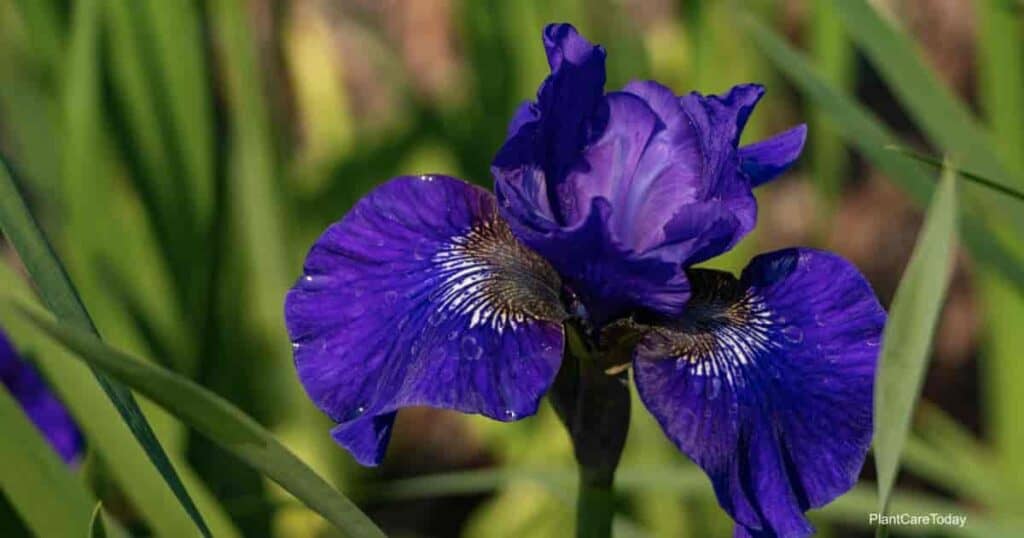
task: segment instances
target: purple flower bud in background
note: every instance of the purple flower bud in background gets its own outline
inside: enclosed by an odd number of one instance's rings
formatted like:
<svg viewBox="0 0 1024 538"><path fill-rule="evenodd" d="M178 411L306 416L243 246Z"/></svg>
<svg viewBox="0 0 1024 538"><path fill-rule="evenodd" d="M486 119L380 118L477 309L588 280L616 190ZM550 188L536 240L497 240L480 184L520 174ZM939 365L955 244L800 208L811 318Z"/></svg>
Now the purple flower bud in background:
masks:
<svg viewBox="0 0 1024 538"><path fill-rule="evenodd" d="M84 451L84 440L74 421L67 410L31 364L20 358L4 332L0 329L0 378L5 388L20 405L28 417L63 460L70 465L76 465L80 460Z"/></svg>

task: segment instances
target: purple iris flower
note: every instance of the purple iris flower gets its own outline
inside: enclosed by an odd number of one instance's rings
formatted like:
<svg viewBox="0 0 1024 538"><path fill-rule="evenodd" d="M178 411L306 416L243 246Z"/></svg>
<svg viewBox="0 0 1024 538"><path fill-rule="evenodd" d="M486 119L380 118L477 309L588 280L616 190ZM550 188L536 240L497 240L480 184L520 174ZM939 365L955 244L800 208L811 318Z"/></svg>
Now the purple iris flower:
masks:
<svg viewBox="0 0 1024 538"><path fill-rule="evenodd" d="M3 331L0 329L0 379L6 389L22 407L28 417L66 464L75 465L80 461L84 448L84 440L72 418L65 407L49 389L42 378L32 365L21 359Z"/></svg>
<svg viewBox="0 0 1024 538"><path fill-rule="evenodd" d="M803 513L830 501L854 485L871 439L873 377L885 315L868 283L853 266L834 254L802 247L758 255L739 276L692 266L727 251L755 226L757 206L751 190L785 171L801 153L806 131L802 125L760 143L738 147L741 130L764 89L756 85L741 85L720 96L677 95L655 82L632 82L621 91L605 93L604 50L580 37L571 25L548 25L543 36L551 71L533 101L519 108L493 165L496 194L447 176L399 177L374 189L317 240L305 260L304 274L287 296L285 311L299 377L314 403L338 423L331 435L363 465L376 465L383 459L397 409L425 404L512 422L535 413L561 364L568 320L597 348L625 325L633 331L628 356L640 397L670 438L709 475L721 506L736 520L736 536L805 536L813 530Z"/></svg>

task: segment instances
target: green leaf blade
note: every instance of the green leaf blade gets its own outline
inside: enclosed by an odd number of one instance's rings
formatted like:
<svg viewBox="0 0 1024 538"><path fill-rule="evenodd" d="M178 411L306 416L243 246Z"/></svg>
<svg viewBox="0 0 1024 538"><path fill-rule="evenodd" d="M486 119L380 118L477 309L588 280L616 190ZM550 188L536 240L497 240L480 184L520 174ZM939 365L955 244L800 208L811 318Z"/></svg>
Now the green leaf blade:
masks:
<svg viewBox="0 0 1024 538"><path fill-rule="evenodd" d="M153 364L137 360L107 346L90 334L46 319L28 309L22 309L25 316L41 329L94 367L101 369L158 404L276 482L349 536L378 538L384 536L374 523L351 502L303 463L256 422L225 400L185 378Z"/></svg>
<svg viewBox="0 0 1024 538"><path fill-rule="evenodd" d="M907 439L912 413L922 385L934 332L952 273L956 232L957 198L954 171L947 167L928 211L915 248L894 297L884 335L875 386L875 414L874 452L878 477L879 512L886 511L899 466L900 456Z"/></svg>
<svg viewBox="0 0 1024 538"><path fill-rule="evenodd" d="M90 538L107 538L106 528L103 521L102 508L102 502L97 502L92 514L89 529L89 534Z"/></svg>
<svg viewBox="0 0 1024 538"><path fill-rule="evenodd" d="M0 228L18 253L48 309L68 324L97 335L97 331L60 261L28 210L12 178L8 173L4 164L0 161ZM94 370L95 377L153 464L196 525L204 535L209 536L209 530L188 494L149 424L130 391Z"/></svg>
<svg viewBox="0 0 1024 538"><path fill-rule="evenodd" d="M833 120L830 124L847 143L858 150L876 167L907 192L911 199L922 206L926 204L935 188L933 180L925 173L920 165L886 148L897 144L897 138L890 132L862 105L828 84L811 66L807 59L770 28L752 17L746 17L746 24L760 51L809 101L827 111ZM1024 290L1024 262L1015 250L1007 246L996 229L1014 229L1007 218L966 197L962 209L964 242L974 255L1001 275L1018 290Z"/></svg>
<svg viewBox="0 0 1024 538"><path fill-rule="evenodd" d="M0 384L0 427L3 433L0 437L0 490L9 500L29 528L38 536L79 536L90 520L90 514L95 501L83 484L68 468L25 415L19 404L4 387Z"/></svg>

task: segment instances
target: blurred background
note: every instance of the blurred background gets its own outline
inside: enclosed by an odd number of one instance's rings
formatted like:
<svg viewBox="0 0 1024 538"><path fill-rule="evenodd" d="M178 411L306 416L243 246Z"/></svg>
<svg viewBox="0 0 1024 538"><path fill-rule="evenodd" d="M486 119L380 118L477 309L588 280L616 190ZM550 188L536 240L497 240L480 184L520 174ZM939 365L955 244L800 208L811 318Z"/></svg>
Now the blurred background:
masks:
<svg viewBox="0 0 1024 538"><path fill-rule="evenodd" d="M982 151L1004 182L1021 181L1024 159L1024 8L1015 0L762 1L570 0L505 2L462 0L0 0L0 151L72 277L106 341L186 375L240 406L360 505L391 535L406 537L561 537L572 531L575 470L568 438L548 406L535 417L510 425L435 410L413 409L401 412L386 461L379 469L360 469L327 435L331 424L309 403L296 380L282 318L283 294L300 274L303 255L317 235L369 189L395 175L440 172L490 186L489 166L516 105L532 97L548 71L539 34L546 22L568 21L608 50L608 89L635 79L655 78L677 91L722 92L738 82L759 81L769 89L744 135L747 143L805 121L810 127L805 156L786 176L759 190L760 218L756 232L714 265L737 270L758 252L798 244L832 249L857 264L887 305L908 259L936 171L908 163L880 147L895 142L934 155L950 153L969 166ZM896 536L1024 536L1024 361L1024 301L1013 268L966 244L959 253L892 510L968 513L968 528L896 528ZM328 525L250 469L146 401L142 405L218 536L334 536ZM717 506L707 480L666 439L638 401L620 473L618 536L731 536L731 523ZM161 535L160 522L99 440L90 437L91 454L79 471L109 513L136 535ZM875 510L874 471L869 457L859 487L812 517L822 536L871 536L867 513ZM990 228L975 237L999 239L1003 253L1024 252L1020 221L997 219L1022 208L977 196L973 207ZM63 351L6 314L0 321L16 343L51 378ZM27 298L33 293L15 252L0 241L0 283ZM0 503L0 529L5 537L28 534L9 504ZM961 119L981 132L980 148L959 148ZM72 396L76 386L51 380L62 395ZM900 58L914 60L912 68L893 67ZM89 411L71 409L82 422Z"/></svg>

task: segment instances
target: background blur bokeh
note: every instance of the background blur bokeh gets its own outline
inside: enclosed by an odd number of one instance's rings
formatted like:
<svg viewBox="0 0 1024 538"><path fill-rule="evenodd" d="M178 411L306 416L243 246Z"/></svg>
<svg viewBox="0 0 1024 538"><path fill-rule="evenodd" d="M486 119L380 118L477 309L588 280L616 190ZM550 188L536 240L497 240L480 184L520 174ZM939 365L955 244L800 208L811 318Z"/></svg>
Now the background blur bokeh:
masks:
<svg viewBox="0 0 1024 538"><path fill-rule="evenodd" d="M546 22L568 21L608 50L609 89L633 79L655 78L678 91L722 92L735 83L758 81L769 89L745 134L749 142L804 121L811 126L804 157L786 176L759 190L760 226L736 250L712 264L736 270L757 252L792 245L818 246L838 252L859 266L888 305L915 241L924 201L860 148L849 119L815 97L776 46L794 47L824 86L863 108L869 120L905 145L935 155L955 152L908 104L909 96L860 44L841 1L558 0L511 2L460 0L0 0L0 150L78 287L106 342L184 374L243 408L344 491L393 536L564 536L571 531L575 473L568 437L547 405L538 416L510 425L425 408L401 412L385 465L362 470L328 437L329 422L307 401L295 377L282 318L283 294L300 272L304 252L320 232L373 186L399 174L440 172L490 186L489 165L516 104L531 98L547 70L539 33ZM1024 513L1023 294L965 249L960 249L893 509L969 513L968 528L897 528L895 534L1019 536ZM1024 170L1024 8L1013 0L878 0L869 5L914 44L906 50L984 129L1011 182ZM326 524L253 471L145 401L153 425L220 536L333 536ZM619 480L622 513L615 526L620 536L728 536L732 531L705 478L669 442L637 401ZM110 514L140 536L157 531L148 514L128 492L114 462L93 450L81 471ZM860 487L812 517L822 536L870 536L867 513L874 510L873 464L868 459ZM66 352L6 314L0 323L45 372L66 363L46 361ZM14 252L0 242L2 288L27 298L32 289ZM10 506L0 502L0 535L27 534ZM1022 228L1003 228L1007 240L1020 242Z"/></svg>

